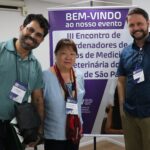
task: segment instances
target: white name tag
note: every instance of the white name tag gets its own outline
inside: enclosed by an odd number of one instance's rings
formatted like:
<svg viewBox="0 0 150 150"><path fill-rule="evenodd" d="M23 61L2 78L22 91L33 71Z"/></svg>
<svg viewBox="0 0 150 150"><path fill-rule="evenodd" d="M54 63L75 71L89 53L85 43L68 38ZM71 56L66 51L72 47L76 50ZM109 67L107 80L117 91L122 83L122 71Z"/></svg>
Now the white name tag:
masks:
<svg viewBox="0 0 150 150"><path fill-rule="evenodd" d="M11 99L19 103L23 103L22 102L27 90L27 86L17 81L16 81L13 86L10 92L9 97Z"/></svg>
<svg viewBox="0 0 150 150"><path fill-rule="evenodd" d="M144 81L145 80L144 75L143 69L138 69L134 71L133 74L133 78L135 82L136 83L140 83Z"/></svg>
<svg viewBox="0 0 150 150"><path fill-rule="evenodd" d="M77 101L75 100L67 99L66 106L66 114L71 114L78 115L78 108Z"/></svg>

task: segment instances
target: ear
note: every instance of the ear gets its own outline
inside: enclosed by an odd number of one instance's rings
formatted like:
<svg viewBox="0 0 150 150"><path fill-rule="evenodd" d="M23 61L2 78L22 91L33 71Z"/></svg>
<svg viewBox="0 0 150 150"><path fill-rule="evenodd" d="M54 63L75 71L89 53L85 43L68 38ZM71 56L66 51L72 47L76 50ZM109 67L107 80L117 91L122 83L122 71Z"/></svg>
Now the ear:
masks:
<svg viewBox="0 0 150 150"><path fill-rule="evenodd" d="M21 31L25 28L24 27L22 24L20 27L20 31Z"/></svg>
<svg viewBox="0 0 150 150"><path fill-rule="evenodd" d="M147 20L147 24L149 28L150 26L150 20Z"/></svg>

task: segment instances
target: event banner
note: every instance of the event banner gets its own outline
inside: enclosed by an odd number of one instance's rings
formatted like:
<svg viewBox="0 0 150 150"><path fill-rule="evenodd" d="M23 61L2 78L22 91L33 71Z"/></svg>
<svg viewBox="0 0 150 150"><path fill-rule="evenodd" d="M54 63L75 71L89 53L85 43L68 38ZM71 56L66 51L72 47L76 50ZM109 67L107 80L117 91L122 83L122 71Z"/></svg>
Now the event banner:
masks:
<svg viewBox="0 0 150 150"><path fill-rule="evenodd" d="M79 69L84 75L86 93L84 98L84 102L82 107L83 129L85 134L101 134L101 129L102 123L105 116L105 109L108 104L113 103L113 96L116 83L116 72L121 51L125 47L129 44L132 40L128 32L126 21L126 17L128 12L130 8L128 7L92 7L84 8L65 8L49 9L48 14L49 14L50 30L50 66L55 62L54 51L56 45L58 41L62 38L68 38L73 40L76 44L78 50L78 54L76 62L74 66L75 69Z"/></svg>

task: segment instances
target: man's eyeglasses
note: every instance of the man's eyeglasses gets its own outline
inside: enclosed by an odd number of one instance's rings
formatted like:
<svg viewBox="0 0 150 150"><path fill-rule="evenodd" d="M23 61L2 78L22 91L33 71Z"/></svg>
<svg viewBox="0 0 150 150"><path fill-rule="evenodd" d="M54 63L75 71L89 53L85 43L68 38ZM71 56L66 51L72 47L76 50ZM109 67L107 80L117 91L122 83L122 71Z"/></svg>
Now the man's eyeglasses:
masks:
<svg viewBox="0 0 150 150"><path fill-rule="evenodd" d="M28 33L29 31L30 34L34 33L37 38L40 39L44 37L44 34L39 32L36 32L34 28L30 27L26 27Z"/></svg>

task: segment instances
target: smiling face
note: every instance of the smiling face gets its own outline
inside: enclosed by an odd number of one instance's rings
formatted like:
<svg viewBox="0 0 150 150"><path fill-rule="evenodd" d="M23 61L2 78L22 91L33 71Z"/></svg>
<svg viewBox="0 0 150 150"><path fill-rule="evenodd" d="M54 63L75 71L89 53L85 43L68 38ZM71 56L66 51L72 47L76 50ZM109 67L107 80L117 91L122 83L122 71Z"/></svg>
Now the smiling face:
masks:
<svg viewBox="0 0 150 150"><path fill-rule="evenodd" d="M60 70L64 70L69 71L71 69L75 62L77 54L76 53L73 49L72 46L65 46L63 47L57 51L57 53L55 55L56 63L58 66Z"/></svg>
<svg viewBox="0 0 150 150"><path fill-rule="evenodd" d="M20 29L20 34L19 39L21 47L26 50L29 51L33 49L38 47L43 40L44 38L44 29L40 27L39 23L35 21L31 21L31 22L24 27L25 26L21 26Z"/></svg>
<svg viewBox="0 0 150 150"><path fill-rule="evenodd" d="M129 30L130 33L133 38L138 42L140 40L144 40L148 35L149 20L148 22L142 15L138 14L131 14L133 15L129 15L127 19Z"/></svg>

